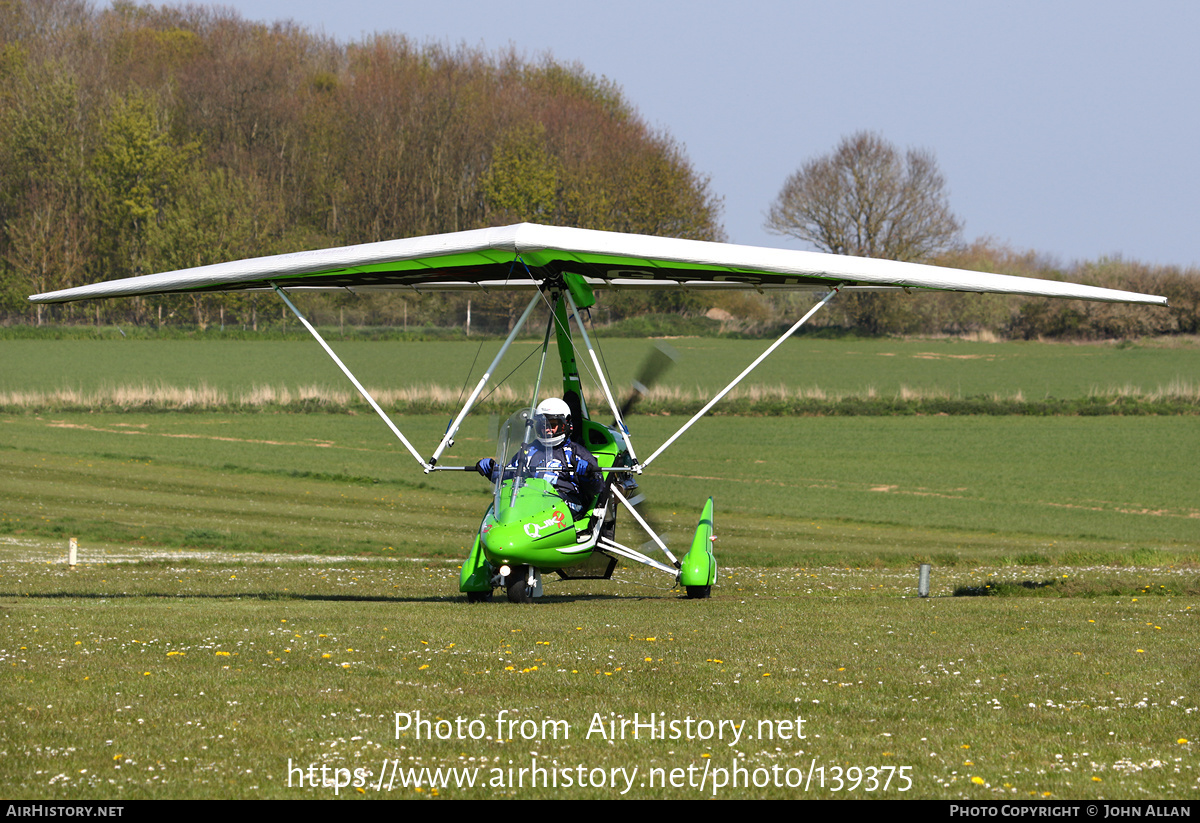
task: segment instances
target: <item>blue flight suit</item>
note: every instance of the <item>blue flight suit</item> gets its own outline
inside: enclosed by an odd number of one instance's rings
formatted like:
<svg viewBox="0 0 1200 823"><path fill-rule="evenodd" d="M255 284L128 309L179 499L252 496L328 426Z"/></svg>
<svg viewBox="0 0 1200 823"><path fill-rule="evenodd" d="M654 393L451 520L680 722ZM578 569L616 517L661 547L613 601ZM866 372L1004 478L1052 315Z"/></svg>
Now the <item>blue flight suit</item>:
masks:
<svg viewBox="0 0 1200 823"><path fill-rule="evenodd" d="M568 505L576 519L580 518L586 508L593 502L603 485L603 478L595 457L583 446L568 440L557 446L549 447L536 440L521 448L505 468L506 477L518 472L548 481ZM499 479L496 461L486 457L477 464L477 470L494 483Z"/></svg>

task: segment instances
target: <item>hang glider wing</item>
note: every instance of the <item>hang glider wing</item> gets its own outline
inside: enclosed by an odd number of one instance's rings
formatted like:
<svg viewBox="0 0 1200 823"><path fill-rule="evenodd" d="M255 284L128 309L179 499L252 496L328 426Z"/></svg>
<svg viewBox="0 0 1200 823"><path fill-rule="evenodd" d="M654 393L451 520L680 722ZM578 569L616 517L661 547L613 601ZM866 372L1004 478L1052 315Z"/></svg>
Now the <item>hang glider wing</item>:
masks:
<svg viewBox="0 0 1200 823"><path fill-rule="evenodd" d="M875 290L896 288L1000 293L1100 301L1167 305L1163 297L1047 280L976 272L885 260L528 224L508 226L264 257L100 283L31 296L32 303L52 303L101 298L271 289L274 285L290 290L351 290L401 289L419 292L445 290L533 289L541 279L567 272L583 275L595 288L786 289L826 290L835 286Z"/></svg>

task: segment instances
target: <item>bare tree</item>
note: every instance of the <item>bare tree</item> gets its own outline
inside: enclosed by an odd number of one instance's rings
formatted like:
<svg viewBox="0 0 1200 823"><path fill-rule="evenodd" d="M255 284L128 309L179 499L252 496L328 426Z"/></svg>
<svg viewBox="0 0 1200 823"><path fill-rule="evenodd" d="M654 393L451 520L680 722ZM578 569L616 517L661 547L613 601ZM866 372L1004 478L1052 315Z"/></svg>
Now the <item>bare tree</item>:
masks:
<svg viewBox="0 0 1200 823"><path fill-rule="evenodd" d="M833 153L811 160L789 177L769 212L765 228L775 233L797 237L831 253L909 261L923 260L956 244L962 225L949 208L944 179L931 152L911 148L903 155L889 142L872 132L860 132L842 140Z"/></svg>

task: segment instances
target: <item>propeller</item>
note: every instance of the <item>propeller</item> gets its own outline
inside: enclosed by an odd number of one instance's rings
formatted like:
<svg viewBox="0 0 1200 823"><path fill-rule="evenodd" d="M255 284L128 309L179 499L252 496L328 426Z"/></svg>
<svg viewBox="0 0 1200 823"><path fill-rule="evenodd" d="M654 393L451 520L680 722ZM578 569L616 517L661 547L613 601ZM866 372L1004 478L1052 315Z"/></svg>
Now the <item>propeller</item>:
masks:
<svg viewBox="0 0 1200 823"><path fill-rule="evenodd" d="M619 408L622 421L636 404L649 392L662 376L679 358L678 352L664 341L657 341L654 347L642 363L630 391Z"/></svg>

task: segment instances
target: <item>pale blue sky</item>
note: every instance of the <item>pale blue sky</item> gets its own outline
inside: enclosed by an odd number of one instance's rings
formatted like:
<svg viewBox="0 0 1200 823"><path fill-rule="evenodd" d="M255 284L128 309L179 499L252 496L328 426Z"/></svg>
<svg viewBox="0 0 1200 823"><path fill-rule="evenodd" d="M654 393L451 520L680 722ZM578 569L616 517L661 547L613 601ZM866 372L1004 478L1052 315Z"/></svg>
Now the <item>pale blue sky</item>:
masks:
<svg viewBox="0 0 1200 823"><path fill-rule="evenodd" d="M414 38L497 49L513 46L531 58L547 51L617 82L648 123L669 131L724 200L723 221L731 241L755 245L802 247L762 229L765 212L787 176L806 159L831 150L842 136L861 129L875 130L899 146L932 149L948 181L952 206L964 221L967 239L987 235L1021 250L1033 249L1064 263L1114 254L1153 263L1200 265L1200 3L1024 0L935 2L871 0L823 2L617 0L584 4L538 0L386 2L363 0L227 0L247 20L290 19L345 42L387 30Z"/></svg>

